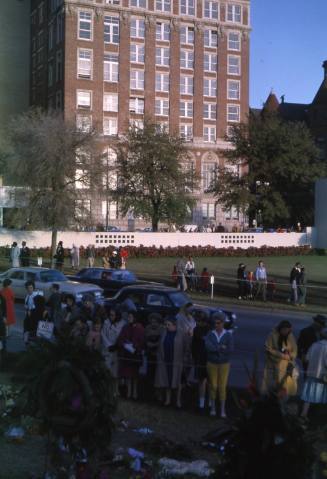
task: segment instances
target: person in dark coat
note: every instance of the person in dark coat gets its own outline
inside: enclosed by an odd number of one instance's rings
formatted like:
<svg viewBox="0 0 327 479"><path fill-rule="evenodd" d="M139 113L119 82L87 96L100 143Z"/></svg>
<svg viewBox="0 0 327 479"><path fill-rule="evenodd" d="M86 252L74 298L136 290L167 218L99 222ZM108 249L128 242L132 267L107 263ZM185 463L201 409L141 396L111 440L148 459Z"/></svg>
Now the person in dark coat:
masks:
<svg viewBox="0 0 327 479"><path fill-rule="evenodd" d="M37 333L38 325L39 321L44 321L49 320L49 316L46 307L45 297L37 294L34 298L34 302L35 308L31 310L30 315L28 316L24 326L25 330L28 334L28 343L35 341Z"/></svg>
<svg viewBox="0 0 327 479"><path fill-rule="evenodd" d="M144 328L141 324L137 322L134 312L130 311L127 317L128 324L124 326L117 340L119 363L119 377L126 380L127 388L127 397L130 398L137 399L138 395L138 385L139 369L142 363L142 355L144 348Z"/></svg>
<svg viewBox="0 0 327 479"><path fill-rule="evenodd" d="M327 317L323 315L318 314L312 318L313 322L310 326L305 328L300 331L300 333L297 344L298 346L298 356L302 363L304 369L307 370L307 363L306 356L309 349L313 343L322 339L326 339L326 335L322 332L326 326L327 322Z"/></svg>
<svg viewBox="0 0 327 479"><path fill-rule="evenodd" d="M247 276L246 269L246 265L242 263L240 263L237 270L237 274L238 294L238 299L246 299L246 282Z"/></svg>
<svg viewBox="0 0 327 479"><path fill-rule="evenodd" d="M50 320L53 321L55 326L56 330L59 330L61 325L62 317L62 300L60 292L60 288L58 284L53 284L51 288L51 294L47 302L47 308L48 306Z"/></svg>
<svg viewBox="0 0 327 479"><path fill-rule="evenodd" d="M23 241L22 244L22 246L20 252L20 256L21 264L23 267L27 267L30 266L30 249L27 247L26 242L27 241Z"/></svg>
<svg viewBox="0 0 327 479"><path fill-rule="evenodd" d="M207 384L207 356L205 344L205 336L210 332L210 327L209 318L205 311L200 311L195 317L196 322L197 324L193 332L192 343L192 354L193 362L195 366L195 377L198 381L199 387L199 403L198 405L201 412L204 409Z"/></svg>
<svg viewBox="0 0 327 479"><path fill-rule="evenodd" d="M55 258L56 262L56 268L61 271L63 267L64 263L64 253L63 242L61 241L59 241L54 258Z"/></svg>
<svg viewBox="0 0 327 479"><path fill-rule="evenodd" d="M298 289L299 281L301 270L301 266L299 262L297 262L292 269L290 273L291 296L290 299L294 304L298 304Z"/></svg>

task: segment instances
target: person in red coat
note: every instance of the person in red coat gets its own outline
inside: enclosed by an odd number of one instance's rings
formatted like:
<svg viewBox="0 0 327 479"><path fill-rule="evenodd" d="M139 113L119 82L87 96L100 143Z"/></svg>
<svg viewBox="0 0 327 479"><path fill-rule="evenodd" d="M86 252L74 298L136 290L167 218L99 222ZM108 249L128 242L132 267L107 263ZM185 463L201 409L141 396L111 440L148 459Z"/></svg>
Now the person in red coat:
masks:
<svg viewBox="0 0 327 479"><path fill-rule="evenodd" d="M3 282L3 288L0 292L1 296L5 299L6 305L6 325L8 329L8 334L9 332L9 327L15 324L16 323L15 310L15 305L14 307L15 299L14 292L10 286L12 282L10 279L6 278Z"/></svg>
<svg viewBox="0 0 327 479"><path fill-rule="evenodd" d="M137 399L138 393L138 385L139 369L142 363L145 338L144 328L140 323L136 322L134 312L129 312L127 318L128 323L123 328L118 338L117 344L118 346L119 368L119 377L126 380L127 390L127 397L130 398Z"/></svg>

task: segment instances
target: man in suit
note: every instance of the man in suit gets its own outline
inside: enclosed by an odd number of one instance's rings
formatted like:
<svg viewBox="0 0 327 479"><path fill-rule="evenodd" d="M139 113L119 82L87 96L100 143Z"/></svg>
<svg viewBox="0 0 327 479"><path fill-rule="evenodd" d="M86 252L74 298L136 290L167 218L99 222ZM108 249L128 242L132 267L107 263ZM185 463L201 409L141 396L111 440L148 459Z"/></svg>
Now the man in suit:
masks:
<svg viewBox="0 0 327 479"><path fill-rule="evenodd" d="M326 316L318 314L312 318L313 322L310 326L301 330L298 340L298 356L302 362L305 371L307 367L306 355L308 351L312 344L321 339L327 339L327 336L324 332L327 322Z"/></svg>

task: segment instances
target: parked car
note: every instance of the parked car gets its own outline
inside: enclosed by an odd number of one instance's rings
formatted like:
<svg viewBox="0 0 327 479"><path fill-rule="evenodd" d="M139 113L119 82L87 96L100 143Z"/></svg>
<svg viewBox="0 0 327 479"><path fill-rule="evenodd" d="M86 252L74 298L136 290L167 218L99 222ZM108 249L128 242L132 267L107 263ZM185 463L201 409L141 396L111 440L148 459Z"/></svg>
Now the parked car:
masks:
<svg viewBox="0 0 327 479"><path fill-rule="evenodd" d="M186 293L172 287L168 287L160 285L146 285L124 286L113 298L105 299L104 306L108 309L121 305L125 302L132 301L136 308L136 314L141 321L146 323L150 313L159 313L163 318L168 315L173 315L177 313L181 307L188 303L192 303L192 301ZM201 311L205 311L210 317L214 312L223 311L226 315L226 329L235 329L236 314L230 311L227 311L217 307L210 306L210 307L197 304L193 304L193 309L194 313Z"/></svg>
<svg viewBox="0 0 327 479"><path fill-rule="evenodd" d="M138 280L136 276L132 271L121 269L109 269L97 267L93 268L84 268L74 275L70 275L66 276L71 280L81 283L91 283L100 286L104 291L104 296L112 296L124 286L136 284Z"/></svg>
<svg viewBox="0 0 327 479"><path fill-rule="evenodd" d="M79 303L82 299L83 295L88 294L92 295L95 299L95 301L100 302L103 300L103 291L99 286L92 284L82 284L67 279L67 277L60 271L53 269L37 267L23 267L19 268L12 268L1 274L0 275L0 285L7 278L11 279L12 283L11 286L14 291L16 299L24 299L26 295L25 282L28 281L34 281L36 289L43 291L46 300L50 295L50 289L52 284L55 283L60 286L60 291L63 295L68 294L73 294Z"/></svg>

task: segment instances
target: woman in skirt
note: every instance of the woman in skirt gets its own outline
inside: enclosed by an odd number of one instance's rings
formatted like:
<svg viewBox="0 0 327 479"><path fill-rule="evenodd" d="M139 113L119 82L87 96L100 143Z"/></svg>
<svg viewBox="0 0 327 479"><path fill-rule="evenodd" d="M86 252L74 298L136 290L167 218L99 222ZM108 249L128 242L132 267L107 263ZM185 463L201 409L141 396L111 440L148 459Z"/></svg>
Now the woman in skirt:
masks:
<svg viewBox="0 0 327 479"><path fill-rule="evenodd" d="M313 344L308 351L307 356L308 365L307 374L302 393L301 398L304 402L301 416L306 418L311 404L327 404L327 339L323 339L314 343Z"/></svg>

